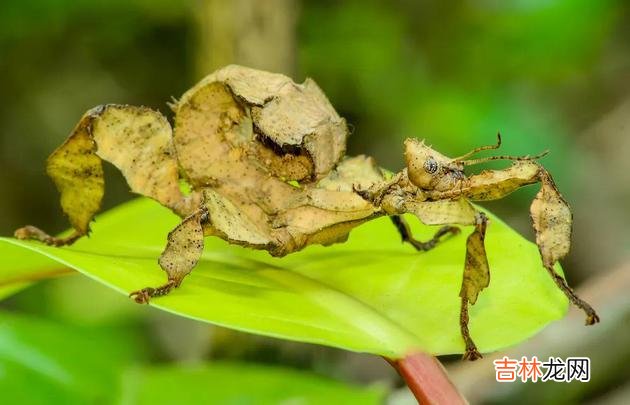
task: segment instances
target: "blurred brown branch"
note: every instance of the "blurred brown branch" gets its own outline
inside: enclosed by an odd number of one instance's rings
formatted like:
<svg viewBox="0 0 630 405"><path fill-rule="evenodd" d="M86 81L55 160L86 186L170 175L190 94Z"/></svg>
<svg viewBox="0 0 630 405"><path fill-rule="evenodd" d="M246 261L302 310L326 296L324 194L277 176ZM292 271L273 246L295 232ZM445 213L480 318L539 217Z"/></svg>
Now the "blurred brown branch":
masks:
<svg viewBox="0 0 630 405"><path fill-rule="evenodd" d="M295 59L295 28L297 17L297 0L269 0L265 1L249 0L236 0L227 2L220 0L201 0L194 14L197 20L198 34L197 59L196 63L198 75L204 76L220 67L234 63L254 68L291 75L294 71Z"/></svg>

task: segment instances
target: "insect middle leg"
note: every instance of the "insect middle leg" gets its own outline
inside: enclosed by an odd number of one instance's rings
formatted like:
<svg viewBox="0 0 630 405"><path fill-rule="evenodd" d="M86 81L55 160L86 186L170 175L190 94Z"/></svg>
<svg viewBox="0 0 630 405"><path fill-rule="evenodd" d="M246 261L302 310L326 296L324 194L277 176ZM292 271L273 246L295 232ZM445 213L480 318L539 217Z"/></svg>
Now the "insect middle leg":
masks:
<svg viewBox="0 0 630 405"><path fill-rule="evenodd" d="M414 238L407 222L402 216L396 215L389 217L399 232L402 238L402 241L411 244L417 251L427 251L433 249L441 240L443 236L456 235L460 233L460 229L458 227L450 226L444 226L437 231L434 235L433 238L425 242L420 241Z"/></svg>
<svg viewBox="0 0 630 405"><path fill-rule="evenodd" d="M470 334L469 327L469 306L475 304L478 294L489 285L490 277L489 268L485 248L485 234L488 221L486 215L474 208L467 200L462 198L457 200L425 201L408 201L402 206L402 211L414 214L426 225L442 225L446 224L475 225L475 230L467 237L466 248L466 255L462 283L460 291L460 330L465 346L465 352L463 358L469 360L475 360L482 357L475 344Z"/></svg>

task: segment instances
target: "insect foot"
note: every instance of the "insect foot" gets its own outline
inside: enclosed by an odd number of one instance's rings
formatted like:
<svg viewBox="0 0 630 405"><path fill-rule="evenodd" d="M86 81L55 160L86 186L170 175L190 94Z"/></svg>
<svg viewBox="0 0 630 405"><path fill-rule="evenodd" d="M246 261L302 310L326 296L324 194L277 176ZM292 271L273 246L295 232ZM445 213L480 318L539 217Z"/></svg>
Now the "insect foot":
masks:
<svg viewBox="0 0 630 405"><path fill-rule="evenodd" d="M156 288L149 287L129 293L129 297L132 298L136 303L143 304L148 304L152 297L157 297L167 295L173 288L177 287L177 283L174 281L169 281L168 283Z"/></svg>
<svg viewBox="0 0 630 405"><path fill-rule="evenodd" d="M472 346L474 347L467 347L465 353L462 358L463 360L474 361L483 358L483 357L479 352L476 347Z"/></svg>

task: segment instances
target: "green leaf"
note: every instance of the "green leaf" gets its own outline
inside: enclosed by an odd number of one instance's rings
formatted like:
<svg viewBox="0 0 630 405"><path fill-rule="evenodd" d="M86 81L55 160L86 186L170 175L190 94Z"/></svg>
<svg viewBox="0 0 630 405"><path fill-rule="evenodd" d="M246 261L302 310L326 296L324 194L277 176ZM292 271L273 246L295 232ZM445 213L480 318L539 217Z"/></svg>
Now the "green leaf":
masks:
<svg viewBox="0 0 630 405"><path fill-rule="evenodd" d="M471 227L427 253L419 253L400 241L400 237L387 218L381 218L353 230L349 242L329 247L314 246L283 258L273 258L266 253L231 245L217 238L207 238L203 259L181 287L168 296L152 300L151 305L173 313L243 331L397 358L417 349L436 354L462 353L464 347L459 331L459 297L465 252L465 239ZM180 220L158 204L149 200L137 200L119 207L97 218L91 237L64 248L47 247L37 242L0 238L0 256L12 249L12 261L2 261L0 279L11 276L14 269L23 269L23 263L40 254L74 269L125 294L146 286L155 286L165 282L165 275L158 266L157 259L165 243L167 234ZM470 312L472 335L481 351L493 351L515 344L533 335L551 321L561 318L567 310L568 302L552 281L542 266L537 248L491 214L486 240L491 276L490 287L482 292ZM436 229L420 225L412 218L417 237L427 240ZM40 271L51 264L47 261L42 261ZM17 257L16 245L22 248Z"/></svg>
<svg viewBox="0 0 630 405"><path fill-rule="evenodd" d="M23 247L3 243L0 252L0 299L7 297L25 288L35 281L67 272L67 267L52 259L44 255L30 254L25 254Z"/></svg>
<svg viewBox="0 0 630 405"><path fill-rule="evenodd" d="M89 403L107 403L120 394L118 388L120 368L144 356L141 343L129 334L111 328L105 329L81 328L8 313L0 311L0 390L3 403L11 404L52 403L76 404Z"/></svg>
<svg viewBox="0 0 630 405"><path fill-rule="evenodd" d="M380 404L384 402L385 390L380 387L361 388L349 386L311 373L299 372L276 367L240 364L220 363L213 363L208 366L187 367L183 366L177 367L172 366L135 369L123 375L123 396L118 403L139 405L200 403L207 404L305 404Z"/></svg>
<svg viewBox="0 0 630 405"><path fill-rule="evenodd" d="M97 403L145 404L179 404L184 403L225 404L270 404L287 403L312 404L328 403L359 404L382 404L387 391L382 387L363 388L351 386L309 373L274 367L244 364L218 363L195 366L129 367L143 357L141 342L129 334L116 329L82 328L4 312L0 312L0 388L3 403L19 404L54 403L74 404Z"/></svg>

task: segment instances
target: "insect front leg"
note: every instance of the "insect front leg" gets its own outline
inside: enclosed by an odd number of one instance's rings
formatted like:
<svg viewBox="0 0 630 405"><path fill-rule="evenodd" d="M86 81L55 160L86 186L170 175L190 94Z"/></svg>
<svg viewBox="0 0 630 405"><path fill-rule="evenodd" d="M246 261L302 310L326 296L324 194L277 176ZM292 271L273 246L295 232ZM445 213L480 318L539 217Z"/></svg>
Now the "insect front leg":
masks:
<svg viewBox="0 0 630 405"><path fill-rule="evenodd" d="M572 227L572 213L567 203L557 189L553 180L549 173L541 167L539 174L541 188L531 205L530 210L533 226L536 232L536 242L539 248L543 264L558 287L574 305L582 309L586 315L585 325L592 325L600 321L599 316L590 304L578 297L571 287L567 284L566 280L557 273L554 268L555 264L569 252Z"/></svg>
<svg viewBox="0 0 630 405"><path fill-rule="evenodd" d="M428 225L443 225L447 224L474 225L476 229L467 237L465 263L462 284L460 291L460 331L465 344L465 351L463 358L469 360L475 360L482 357L477 348L470 334L469 327L469 306L475 304L479 293L489 285L490 276L485 247L485 236L488 219L485 214L476 210L466 199L462 198L456 200L428 201L419 202L415 201L401 201L398 205L401 211L412 213L418 217L422 222Z"/></svg>
<svg viewBox="0 0 630 405"><path fill-rule="evenodd" d="M172 231L168 234L168 242L166 247L159 259L159 265L167 274L167 282L161 286L155 287L147 287L133 292L128 295L138 303L148 303L151 298L167 295L172 289L178 287L182 281L192 270L197 264L202 254L204 245L204 224L208 223L209 215L207 208L205 206L186 218Z"/></svg>
<svg viewBox="0 0 630 405"><path fill-rule="evenodd" d="M434 235L433 238L425 242L420 241L414 238L411 232L409 225L403 217L398 215L390 216L390 218L401 235L402 241L411 244L417 251L427 251L433 249L441 240L443 236L456 235L460 233L460 229L453 226L444 226L437 231Z"/></svg>
<svg viewBox="0 0 630 405"><path fill-rule="evenodd" d="M468 326L469 322L468 307L476 302L479 293L489 285L490 279L489 267L485 247L485 236L488 219L482 212L478 212L475 216L475 229L471 235L467 239L466 257L465 262L463 279L460 294L461 303L460 314L460 323L461 333L466 345L466 351L463 357L466 360L476 360L482 357L471 338Z"/></svg>
<svg viewBox="0 0 630 405"><path fill-rule="evenodd" d="M541 183L541 188L530 207L530 214L536 235L536 241L542 260L543 265L550 275L554 282L572 303L584 311L586 315L586 325L591 325L599 322L599 317L591 305L579 298L563 278L554 269L556 263L568 254L570 247L572 228L572 214L569 206L558 190L550 174L538 163L531 161L521 161L504 170L486 171L468 178L462 186L446 192L436 192L429 195L432 199L463 197L476 201L485 201L499 199L525 185L537 183Z"/></svg>

